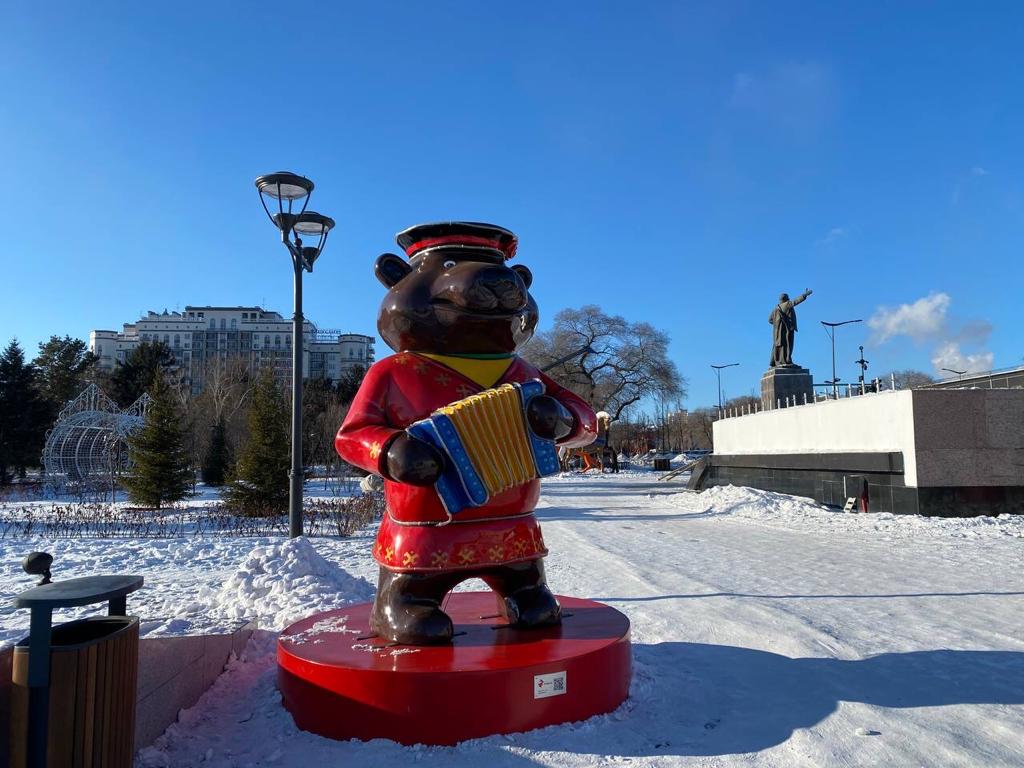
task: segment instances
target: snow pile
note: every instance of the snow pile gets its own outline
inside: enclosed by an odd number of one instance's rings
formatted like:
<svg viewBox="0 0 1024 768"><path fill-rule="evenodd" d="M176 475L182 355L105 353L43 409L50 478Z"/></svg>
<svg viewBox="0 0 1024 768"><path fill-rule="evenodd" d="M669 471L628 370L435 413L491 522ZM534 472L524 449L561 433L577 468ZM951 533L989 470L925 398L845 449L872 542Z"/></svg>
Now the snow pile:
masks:
<svg viewBox="0 0 1024 768"><path fill-rule="evenodd" d="M236 572L230 576L217 593L214 600L218 614L231 619L256 618L261 628L279 630L310 614L372 599L373 589L365 580L355 577L324 559L306 538L297 538L277 543L258 546L251 551Z"/></svg>
<svg viewBox="0 0 1024 768"><path fill-rule="evenodd" d="M984 539L1009 537L1024 538L1024 515L981 516L957 518L881 513L848 513L819 504L811 499L752 488L732 486L716 486L699 493L683 493L667 496L668 501L674 506L716 517L736 517L776 526L800 530L828 528L837 532L878 532L894 538L948 537L970 539Z"/></svg>

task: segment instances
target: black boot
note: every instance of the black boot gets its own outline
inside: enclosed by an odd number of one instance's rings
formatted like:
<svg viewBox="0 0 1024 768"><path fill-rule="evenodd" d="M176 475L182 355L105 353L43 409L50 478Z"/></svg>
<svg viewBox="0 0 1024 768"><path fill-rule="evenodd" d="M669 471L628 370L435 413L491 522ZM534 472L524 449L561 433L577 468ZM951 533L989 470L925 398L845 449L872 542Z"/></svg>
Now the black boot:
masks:
<svg viewBox="0 0 1024 768"><path fill-rule="evenodd" d="M451 574L396 573L381 567L377 593L370 619L370 627L379 636L391 642L410 645L437 645L450 643L453 635L453 625L451 619L440 608L441 601L451 588Z"/></svg>
<svg viewBox="0 0 1024 768"><path fill-rule="evenodd" d="M541 627L561 624L561 609L555 597L546 584L543 561L539 559L501 567L481 576L502 599L505 615L511 625L522 628Z"/></svg>

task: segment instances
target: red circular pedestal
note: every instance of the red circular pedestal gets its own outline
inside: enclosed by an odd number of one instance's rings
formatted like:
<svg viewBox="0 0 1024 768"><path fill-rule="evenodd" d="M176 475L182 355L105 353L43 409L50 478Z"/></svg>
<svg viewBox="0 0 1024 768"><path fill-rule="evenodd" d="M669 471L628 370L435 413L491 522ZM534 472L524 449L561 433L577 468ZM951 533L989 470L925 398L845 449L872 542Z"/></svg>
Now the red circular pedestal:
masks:
<svg viewBox="0 0 1024 768"><path fill-rule="evenodd" d="M559 596L565 618L559 627L521 631L501 626L493 593L453 593L444 608L454 622L456 635L451 646L391 646L369 636L370 603L313 615L285 629L278 642L278 681L284 704L299 728L335 739L388 738L404 744L447 745L492 734L520 732L553 724L580 720L615 709L627 697L631 673L628 618L613 608L593 601Z"/></svg>

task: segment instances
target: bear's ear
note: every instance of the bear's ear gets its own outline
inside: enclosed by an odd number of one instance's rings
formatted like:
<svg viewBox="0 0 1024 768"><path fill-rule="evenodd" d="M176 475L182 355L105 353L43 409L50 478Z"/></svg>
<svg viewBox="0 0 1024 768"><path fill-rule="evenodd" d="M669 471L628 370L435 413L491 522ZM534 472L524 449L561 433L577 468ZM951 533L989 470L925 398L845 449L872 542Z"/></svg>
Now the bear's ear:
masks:
<svg viewBox="0 0 1024 768"><path fill-rule="evenodd" d="M510 268L517 273L523 281L527 289L529 289L532 283L532 273L528 268L518 263Z"/></svg>
<svg viewBox="0 0 1024 768"><path fill-rule="evenodd" d="M411 268L405 260L391 253L386 253L379 256L375 264L375 274L378 280L387 288L392 288L408 274L411 272Z"/></svg>

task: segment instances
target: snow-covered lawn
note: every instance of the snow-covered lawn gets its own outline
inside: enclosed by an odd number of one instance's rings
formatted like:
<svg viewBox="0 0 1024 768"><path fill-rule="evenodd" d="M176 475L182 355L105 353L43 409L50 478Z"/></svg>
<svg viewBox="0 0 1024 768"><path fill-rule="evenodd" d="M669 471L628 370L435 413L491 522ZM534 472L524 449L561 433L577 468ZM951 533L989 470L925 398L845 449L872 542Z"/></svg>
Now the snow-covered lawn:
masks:
<svg viewBox="0 0 1024 768"><path fill-rule="evenodd" d="M696 495L637 474L553 478L546 482L539 512L550 550L548 579L557 592L599 599L624 611L632 621L635 671L630 698L618 711L581 723L464 743L454 748L404 748L387 741L337 743L298 731L282 708L274 684L274 631L299 616L370 596L377 569L369 557L372 530L348 539L208 538L44 541L19 539L0 541L0 581L4 597L31 584L17 563L30 548L54 552L56 577L105 572L143 573L148 586L128 601L155 632L180 632L208 628L238 615L257 616L264 628L203 699L137 760L140 766L365 766L419 764L443 767L648 765L857 766L1024 766L1024 518L925 519L826 511L808 500L740 488L718 488ZM0 641L16 639L28 620L2 607Z"/></svg>

